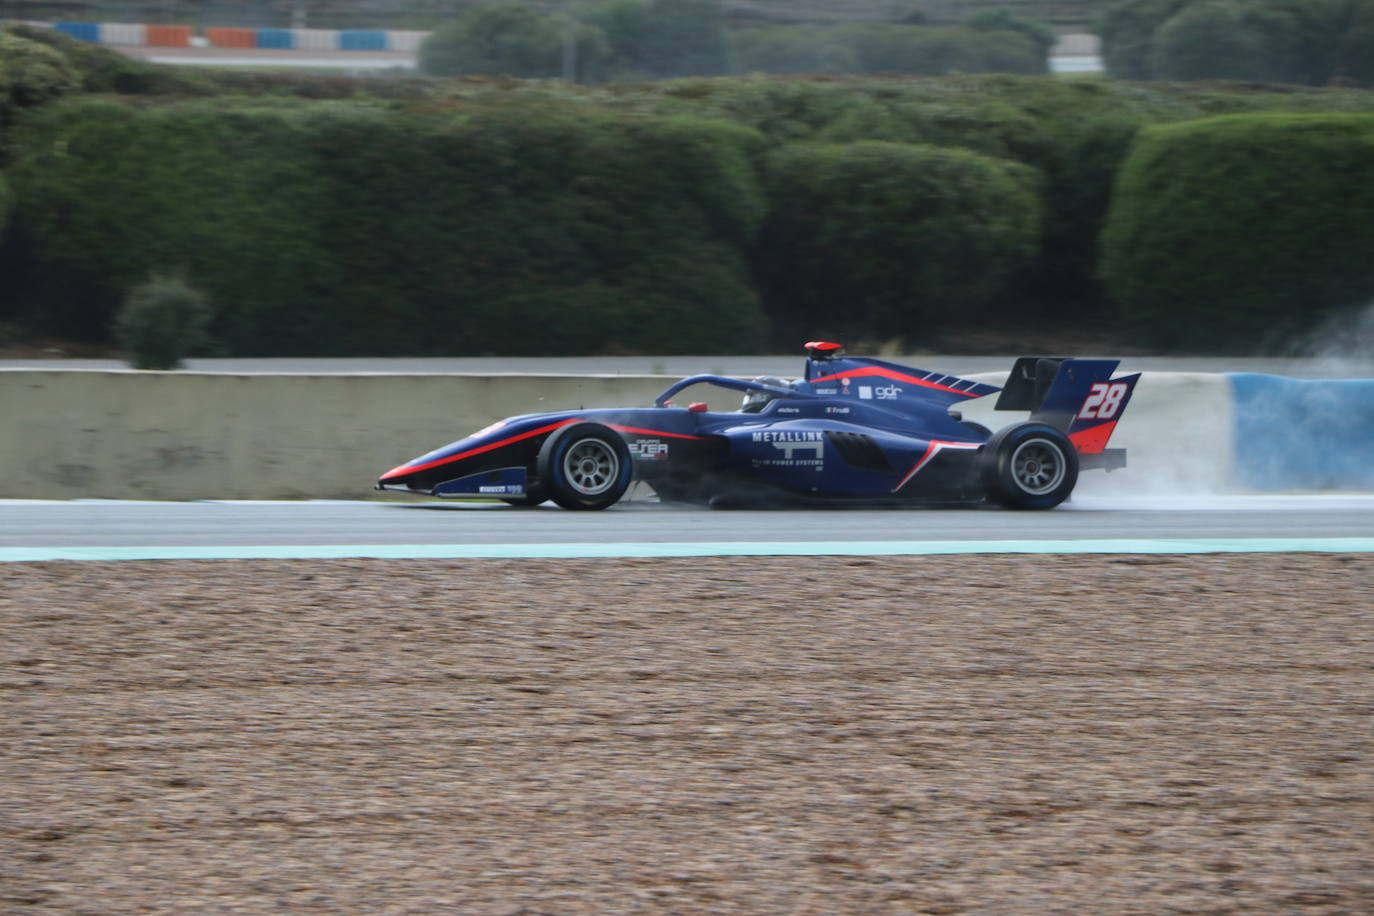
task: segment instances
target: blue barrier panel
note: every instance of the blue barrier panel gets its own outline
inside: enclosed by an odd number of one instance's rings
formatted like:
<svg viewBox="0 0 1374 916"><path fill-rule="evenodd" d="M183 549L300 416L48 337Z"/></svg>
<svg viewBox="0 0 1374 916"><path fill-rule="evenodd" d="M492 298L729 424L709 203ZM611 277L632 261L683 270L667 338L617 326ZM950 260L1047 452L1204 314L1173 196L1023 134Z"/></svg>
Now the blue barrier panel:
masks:
<svg viewBox="0 0 1374 916"><path fill-rule="evenodd" d="M78 39L91 42L99 42L100 36L99 24L86 22L54 22L52 28Z"/></svg>
<svg viewBox="0 0 1374 916"><path fill-rule="evenodd" d="M294 49L295 45L294 33L290 29L278 28L261 28L256 30L256 47L262 49Z"/></svg>
<svg viewBox="0 0 1374 916"><path fill-rule="evenodd" d="M339 35L339 49L347 51L382 51L386 49L386 36L383 30L340 30Z"/></svg>
<svg viewBox="0 0 1374 916"><path fill-rule="evenodd" d="M1264 490L1374 489L1374 380L1299 380L1269 375L1232 373L1235 411L1235 481L1245 487Z"/></svg>

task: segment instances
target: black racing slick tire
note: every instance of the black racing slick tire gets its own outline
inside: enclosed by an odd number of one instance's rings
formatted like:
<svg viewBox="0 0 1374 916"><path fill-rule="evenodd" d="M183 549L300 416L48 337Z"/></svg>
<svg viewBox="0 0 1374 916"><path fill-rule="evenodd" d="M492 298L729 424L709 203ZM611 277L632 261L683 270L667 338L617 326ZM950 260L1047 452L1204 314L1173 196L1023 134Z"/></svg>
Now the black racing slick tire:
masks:
<svg viewBox="0 0 1374 916"><path fill-rule="evenodd" d="M983 447L979 456L982 482L989 499L996 504L1013 509L1042 510L1054 508L1068 498L1076 484L1079 467L1077 451L1065 434L1054 427L1039 422L1024 422L1005 427L993 435Z"/></svg>
<svg viewBox="0 0 1374 916"><path fill-rule="evenodd" d="M561 428L548 437L540 450L537 461L538 477L549 498L563 508L573 510L599 510L611 506L624 495L631 481L633 470L629 449L623 438L612 429L596 423L578 423Z"/></svg>

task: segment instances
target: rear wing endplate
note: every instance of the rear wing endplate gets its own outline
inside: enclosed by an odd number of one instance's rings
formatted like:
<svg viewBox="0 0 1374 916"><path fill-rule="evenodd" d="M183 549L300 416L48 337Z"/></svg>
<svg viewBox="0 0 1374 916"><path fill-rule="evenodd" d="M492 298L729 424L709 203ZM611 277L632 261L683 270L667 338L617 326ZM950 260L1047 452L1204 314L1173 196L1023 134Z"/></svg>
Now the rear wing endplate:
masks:
<svg viewBox="0 0 1374 916"><path fill-rule="evenodd" d="M1056 377L1060 366L1068 358L1032 357L1021 357L1016 360L995 406L995 410L1035 411L1039 408Z"/></svg>

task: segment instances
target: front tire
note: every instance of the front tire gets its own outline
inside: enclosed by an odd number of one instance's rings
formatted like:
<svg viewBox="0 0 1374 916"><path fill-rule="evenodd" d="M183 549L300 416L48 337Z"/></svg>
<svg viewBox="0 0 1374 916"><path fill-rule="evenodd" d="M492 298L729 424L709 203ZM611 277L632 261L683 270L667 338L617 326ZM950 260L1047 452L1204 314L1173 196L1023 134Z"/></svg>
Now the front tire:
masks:
<svg viewBox="0 0 1374 916"><path fill-rule="evenodd" d="M538 475L549 498L563 508L573 510L599 510L611 506L623 496L630 484L633 470L628 447L621 436L606 426L593 423L578 423L561 428L548 437L540 451L537 462Z"/></svg>
<svg viewBox="0 0 1374 916"><path fill-rule="evenodd" d="M1063 432L1044 423L1026 422L1011 425L997 432L983 447L980 456L983 485L990 500L1006 508L1040 510L1054 508L1068 498L1076 484L1079 467L1077 450Z"/></svg>

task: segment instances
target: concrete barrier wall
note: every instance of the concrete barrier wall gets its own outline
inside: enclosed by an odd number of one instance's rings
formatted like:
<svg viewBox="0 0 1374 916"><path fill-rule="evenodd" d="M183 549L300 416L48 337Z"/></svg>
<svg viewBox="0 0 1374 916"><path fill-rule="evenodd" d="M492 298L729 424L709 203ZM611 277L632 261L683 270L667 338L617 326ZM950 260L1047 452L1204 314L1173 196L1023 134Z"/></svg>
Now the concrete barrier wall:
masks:
<svg viewBox="0 0 1374 916"><path fill-rule="evenodd" d="M1233 388L1236 448L1234 463L1236 483L1247 488L1272 491L1326 489L1374 489L1374 380L1302 380L1239 372L1228 377Z"/></svg>
<svg viewBox="0 0 1374 916"><path fill-rule="evenodd" d="M0 497L162 499L231 498L367 498L379 473L509 415L573 408L649 404L672 380L651 376L297 375L240 375L122 371L60 371L0 370Z"/></svg>
<svg viewBox="0 0 1374 916"><path fill-rule="evenodd" d="M0 498L368 498L377 474L506 416L583 407L646 405L675 378L659 376L303 374L286 375L83 371L0 370ZM1129 467L1109 474L1084 474L1080 493L1174 494L1242 489L1374 489L1374 382L1298 381L1267 376L1146 372L1110 444L1128 449ZM965 416L996 429L1025 415L991 410L995 396L965 405ZM708 400L715 409L733 409L737 394L704 388L685 391L676 401ZM1001 385L1006 373L984 373L974 379Z"/></svg>

